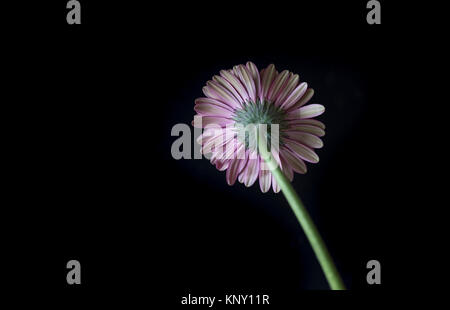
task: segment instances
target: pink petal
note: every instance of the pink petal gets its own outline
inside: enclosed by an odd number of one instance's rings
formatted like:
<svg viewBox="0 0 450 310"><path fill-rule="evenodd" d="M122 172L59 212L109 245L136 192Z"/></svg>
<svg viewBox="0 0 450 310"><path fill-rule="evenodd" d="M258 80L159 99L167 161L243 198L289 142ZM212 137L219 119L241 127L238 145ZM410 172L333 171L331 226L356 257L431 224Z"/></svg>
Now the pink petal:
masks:
<svg viewBox="0 0 450 310"><path fill-rule="evenodd" d="M238 177L238 181L241 183L244 183L244 178L245 174L243 173L244 172L240 173Z"/></svg>
<svg viewBox="0 0 450 310"><path fill-rule="evenodd" d="M244 157L241 161L239 169L239 173L241 173L243 171L247 164L248 160L248 155L249 151L244 149Z"/></svg>
<svg viewBox="0 0 450 310"><path fill-rule="evenodd" d="M268 192L271 186L271 182L272 176L270 171L268 170L260 170L259 175L259 182L261 191L264 193Z"/></svg>
<svg viewBox="0 0 450 310"><path fill-rule="evenodd" d="M258 70L255 64L249 61L246 65L248 70L250 73L254 81L255 85L256 96L259 98L261 95L261 84L260 75Z"/></svg>
<svg viewBox="0 0 450 310"><path fill-rule="evenodd" d="M285 70L284 70L276 77L272 85L269 90L267 97L269 101L274 101L282 87L285 83L288 77L289 71Z"/></svg>
<svg viewBox="0 0 450 310"><path fill-rule="evenodd" d="M237 145L236 150L236 152L234 154L234 158L237 159L241 160L245 159L246 152L245 145L239 141L240 140L235 139Z"/></svg>
<svg viewBox="0 0 450 310"><path fill-rule="evenodd" d="M213 81L217 82L218 83L228 90L241 104L246 101L245 100L240 94L232 85L228 80L221 76L217 76L217 75L213 77Z"/></svg>
<svg viewBox="0 0 450 310"><path fill-rule="evenodd" d="M237 143L237 139L229 139L224 145L223 151L224 153L223 158L228 159L236 159Z"/></svg>
<svg viewBox="0 0 450 310"><path fill-rule="evenodd" d="M202 98L198 98L195 100L195 104L212 104L218 106L231 112L235 111L234 110L233 108L226 104L218 100L210 98L200 97Z"/></svg>
<svg viewBox="0 0 450 310"><path fill-rule="evenodd" d="M305 93L306 93L307 87L307 83L303 82L298 85L286 99L282 104L281 107L286 110L287 110L300 100Z"/></svg>
<svg viewBox="0 0 450 310"><path fill-rule="evenodd" d="M197 128L204 128L207 126L214 124L214 125L223 126L234 123L234 120L228 118L215 116L201 116L202 118L202 122L201 126L198 126L192 122L192 125Z"/></svg>
<svg viewBox="0 0 450 310"><path fill-rule="evenodd" d="M223 160L217 159L215 163L216 167L219 171L223 171L227 169L229 167L230 161L231 160Z"/></svg>
<svg viewBox="0 0 450 310"><path fill-rule="evenodd" d="M276 194L277 193L280 191L280 188L274 176L272 174L272 184L273 190Z"/></svg>
<svg viewBox="0 0 450 310"><path fill-rule="evenodd" d="M216 154L212 154L210 158L211 165L212 163L214 166L217 160L216 156L214 155Z"/></svg>
<svg viewBox="0 0 450 310"><path fill-rule="evenodd" d="M227 143L224 147L224 158L229 159L245 159L246 154L245 149L245 145L233 136Z"/></svg>
<svg viewBox="0 0 450 310"><path fill-rule="evenodd" d="M234 140L234 136L230 136L225 133L226 134L220 134L213 137L204 142L201 149L203 154L207 154L213 151L214 151L214 153L218 154L218 157L222 158L224 153L224 146L232 140Z"/></svg>
<svg viewBox="0 0 450 310"><path fill-rule="evenodd" d="M248 100L249 100L249 95L247 91L240 81L238 77L234 75L234 73L225 70L221 70L223 71L220 71L221 76L225 78L234 88L240 96L244 102Z"/></svg>
<svg viewBox="0 0 450 310"><path fill-rule="evenodd" d="M324 124L320 121L313 119L295 119L293 120L289 120L286 122L290 125L289 126L295 127L296 126L309 125L318 127L323 130L325 130L325 124Z"/></svg>
<svg viewBox="0 0 450 310"><path fill-rule="evenodd" d="M219 157L217 157L221 155L217 153L212 153L210 160L211 164L215 165L216 167L219 171L223 171L227 169L230 161L229 160L225 160Z"/></svg>
<svg viewBox="0 0 450 310"><path fill-rule="evenodd" d="M289 74L288 80L286 84L280 92L279 96L276 98L275 105L280 107L282 103L283 104L285 100L292 92L297 86L298 85L299 77L296 73L295 75L291 73Z"/></svg>
<svg viewBox="0 0 450 310"><path fill-rule="evenodd" d="M298 142L311 148L319 148L323 147L323 143L321 139L315 135L312 134L299 131L285 131L286 136L293 140Z"/></svg>
<svg viewBox="0 0 450 310"><path fill-rule="evenodd" d="M325 135L325 131L319 127L311 125L292 125L285 131L294 132L296 131L309 133L315 135L319 137L321 137Z"/></svg>
<svg viewBox="0 0 450 310"><path fill-rule="evenodd" d="M285 138L285 142L287 146L294 154L302 159L312 163L317 163L319 160L319 158L315 152L311 149L310 148L295 141Z"/></svg>
<svg viewBox="0 0 450 310"><path fill-rule="evenodd" d="M296 172L299 173L304 174L308 171L306 165L303 160L295 156L294 155L289 149L285 148L281 154L281 159L286 162L285 166L288 166Z"/></svg>
<svg viewBox="0 0 450 310"><path fill-rule="evenodd" d="M310 89L307 89L303 96L287 110L292 111L299 108L305 104L311 99L314 94L314 90L312 88L308 88Z"/></svg>
<svg viewBox="0 0 450 310"><path fill-rule="evenodd" d="M220 131L215 129L205 129L201 135L196 139L197 143L202 145L214 137L220 134L221 135L223 134L222 129Z"/></svg>
<svg viewBox="0 0 450 310"><path fill-rule="evenodd" d="M242 160L240 167L241 167L241 172L239 173L238 180L240 183L244 183L244 179L246 174L245 173L248 164L249 156L249 150L246 150L245 153L245 158L246 159Z"/></svg>
<svg viewBox="0 0 450 310"><path fill-rule="evenodd" d="M284 166L282 170L285 175L289 180L290 181L292 182L293 178L293 170L290 166L286 165L287 166Z"/></svg>
<svg viewBox="0 0 450 310"><path fill-rule="evenodd" d="M265 73L265 71L267 70L263 69L261 70L260 71L260 81L261 79L260 86L260 92L259 96L260 100L263 100L264 99L263 94L263 77Z"/></svg>
<svg viewBox="0 0 450 310"><path fill-rule="evenodd" d="M208 81L206 86L203 89L203 91L207 97L208 97L219 100L235 109L240 107L241 105L239 99L235 98L230 92L221 85L218 83L214 81Z"/></svg>
<svg viewBox="0 0 450 310"><path fill-rule="evenodd" d="M211 104L203 104L199 103L194 106L194 110L200 115L205 116L217 116L221 117L230 118L234 115L233 114L232 112L217 105Z"/></svg>
<svg viewBox="0 0 450 310"><path fill-rule="evenodd" d="M282 164L280 158L280 151L278 150L274 147L271 148L271 153L274 159L277 163L280 168L282 168Z"/></svg>
<svg viewBox="0 0 450 310"><path fill-rule="evenodd" d="M261 88L262 97L266 99L266 97L274 79L275 79L276 75L275 66L271 63L262 73L262 77L261 84L262 90Z"/></svg>
<svg viewBox="0 0 450 310"><path fill-rule="evenodd" d="M230 164L226 172L226 179L229 186L233 185L236 181L237 177L239 173L239 169L241 164L241 160L235 159L236 160L231 160Z"/></svg>
<svg viewBox="0 0 450 310"><path fill-rule="evenodd" d="M250 98L254 103L256 100L256 87L253 79L250 72L248 71L246 67L242 65L239 65L234 67L234 72L240 79L240 80L245 87Z"/></svg>
<svg viewBox="0 0 450 310"><path fill-rule="evenodd" d="M246 175L244 175L244 183L246 187L249 187L254 184L259 174L259 172L260 158L256 157L255 159L249 159L246 167L244 171L242 172Z"/></svg>
<svg viewBox="0 0 450 310"><path fill-rule="evenodd" d="M322 105L318 104L309 104L311 105L304 106L297 110L294 110L299 112L299 118L302 119L306 119L315 117L320 115L324 113L325 109L326 108Z"/></svg>

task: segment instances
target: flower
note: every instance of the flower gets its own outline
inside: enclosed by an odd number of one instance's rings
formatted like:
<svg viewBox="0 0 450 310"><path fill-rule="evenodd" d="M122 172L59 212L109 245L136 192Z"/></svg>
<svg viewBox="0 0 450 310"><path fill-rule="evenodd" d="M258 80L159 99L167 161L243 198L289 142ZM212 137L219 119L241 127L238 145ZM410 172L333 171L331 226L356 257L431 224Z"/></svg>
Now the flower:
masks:
<svg viewBox="0 0 450 310"><path fill-rule="evenodd" d="M256 135L244 130L250 125L264 124L268 129L265 136L268 141L269 150L287 178L292 181L295 172L303 174L307 171L306 162L317 163L319 158L314 149L323 147L323 141L319 138L325 135L325 124L312 118L322 114L326 108L319 104L304 105L312 98L314 91L304 82L300 82L299 76L288 71L277 72L273 64L260 71L251 61L244 65L238 65L229 70L223 70L209 81L203 89L204 97L196 99L194 109L197 114L192 125L205 129L196 141L201 145L202 154L211 154L210 160L218 170L225 171L228 185L233 185L237 180L248 187L254 184L258 178L261 191L266 192L272 187L274 192L279 192L280 188L258 151ZM197 122L200 116L202 122Z"/></svg>

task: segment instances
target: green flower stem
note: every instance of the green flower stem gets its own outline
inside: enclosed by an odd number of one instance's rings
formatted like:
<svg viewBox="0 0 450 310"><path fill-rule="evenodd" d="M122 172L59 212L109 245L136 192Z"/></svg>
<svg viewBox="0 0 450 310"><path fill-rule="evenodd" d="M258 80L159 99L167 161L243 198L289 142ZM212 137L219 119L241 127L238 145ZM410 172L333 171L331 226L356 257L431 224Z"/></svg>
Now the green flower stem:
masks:
<svg viewBox="0 0 450 310"><path fill-rule="evenodd" d="M274 177L278 183L290 206L295 214L307 237L312 247L330 286L332 290L346 290L345 286L331 256L328 251L324 242L319 232L297 193L295 191L291 183L284 174L265 146L260 143L265 143L266 139L259 139L259 150L260 154L267 164Z"/></svg>

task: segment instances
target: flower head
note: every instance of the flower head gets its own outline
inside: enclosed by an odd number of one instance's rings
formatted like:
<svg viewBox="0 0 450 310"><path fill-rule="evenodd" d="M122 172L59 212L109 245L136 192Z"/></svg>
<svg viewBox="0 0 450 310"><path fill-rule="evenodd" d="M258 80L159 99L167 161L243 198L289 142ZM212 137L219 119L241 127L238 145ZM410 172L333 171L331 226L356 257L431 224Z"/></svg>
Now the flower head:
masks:
<svg viewBox="0 0 450 310"><path fill-rule="evenodd" d="M223 70L209 81L203 89L204 97L196 99L194 109L201 119L194 118L194 126L204 128L203 134L197 139L204 154L210 154L210 161L221 171L226 170L226 180L229 185L233 185L237 180L247 186L253 185L258 178L262 192L266 192L272 187L275 192L279 192L280 188L261 156L257 144L258 131L249 130L250 126L264 125L264 136L267 141L270 152L288 179L292 181L294 172L304 174L307 170L305 162L317 163L319 158L313 149L323 147L320 137L324 135L325 124L312 118L324 113L324 106L317 104L304 105L312 98L314 91L304 82L300 82L299 76L288 71L277 72L273 64L259 71L251 61L245 65L238 65L229 70Z"/></svg>

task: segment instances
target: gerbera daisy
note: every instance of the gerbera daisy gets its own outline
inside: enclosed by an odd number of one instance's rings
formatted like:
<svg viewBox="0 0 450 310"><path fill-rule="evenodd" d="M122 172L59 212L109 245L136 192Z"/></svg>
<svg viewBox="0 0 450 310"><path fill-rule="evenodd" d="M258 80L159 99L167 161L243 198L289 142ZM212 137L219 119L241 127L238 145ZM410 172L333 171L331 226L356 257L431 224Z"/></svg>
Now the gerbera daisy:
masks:
<svg viewBox="0 0 450 310"><path fill-rule="evenodd" d="M319 104L307 104L313 95L313 89L309 88L306 82L300 82L299 76L286 70L279 73L272 64L260 71L251 61L244 65L237 65L233 69L220 71L220 75L214 76L203 89L204 97L196 99L194 109L201 118L201 123L194 120L194 126L205 128L204 133L196 140L200 143L203 154L211 153L210 161L221 171L226 170L226 180L229 185L233 185L236 180L248 186L253 185L258 178L261 191L266 192L272 187L275 192L280 192L280 187L272 173L267 168L259 150L256 136L244 131L250 123L255 125L264 124L268 127L266 138L269 144L269 149L275 160L286 177L292 181L295 172L303 174L307 171L305 162L316 163L320 160L314 149L321 148L323 144L321 138L324 134L325 126L322 122L312 119L325 111L324 107ZM276 138L273 134L275 128Z"/></svg>

